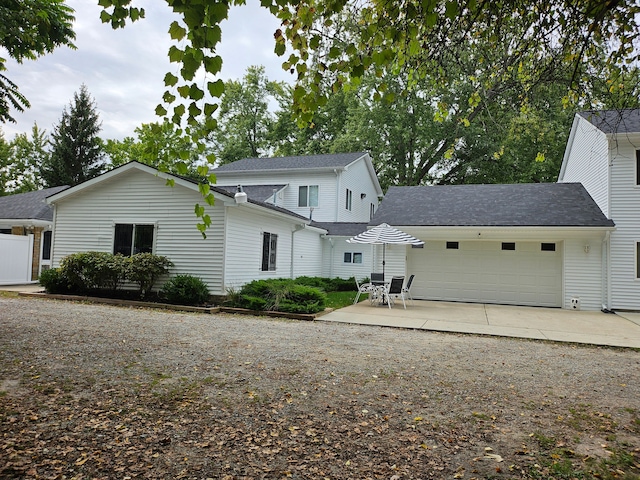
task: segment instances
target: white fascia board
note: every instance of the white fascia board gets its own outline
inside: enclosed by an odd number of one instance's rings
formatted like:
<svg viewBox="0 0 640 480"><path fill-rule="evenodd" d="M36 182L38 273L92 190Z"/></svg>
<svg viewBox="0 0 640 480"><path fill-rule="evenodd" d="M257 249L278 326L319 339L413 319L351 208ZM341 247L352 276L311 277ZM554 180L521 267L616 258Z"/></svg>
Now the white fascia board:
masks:
<svg viewBox="0 0 640 480"><path fill-rule="evenodd" d="M15 226L23 226L27 225L28 226L32 225L36 227L49 227L53 224L53 220L31 219L8 219L0 218L0 224L3 224Z"/></svg>
<svg viewBox="0 0 640 480"><path fill-rule="evenodd" d="M600 236L604 237L607 232L615 231L615 227L491 227L481 226L475 227L427 226L407 226L395 225L393 226L422 240L482 240L505 241L532 241L549 240L560 241L566 239Z"/></svg>
<svg viewBox="0 0 640 480"><path fill-rule="evenodd" d="M80 184L53 195L49 196L46 200L49 205L71 196L75 195L100 183L124 174L129 171L135 169L163 179L172 179L177 184L198 192L198 185L171 174L162 172L150 166L134 161L133 161L91 179Z"/></svg>

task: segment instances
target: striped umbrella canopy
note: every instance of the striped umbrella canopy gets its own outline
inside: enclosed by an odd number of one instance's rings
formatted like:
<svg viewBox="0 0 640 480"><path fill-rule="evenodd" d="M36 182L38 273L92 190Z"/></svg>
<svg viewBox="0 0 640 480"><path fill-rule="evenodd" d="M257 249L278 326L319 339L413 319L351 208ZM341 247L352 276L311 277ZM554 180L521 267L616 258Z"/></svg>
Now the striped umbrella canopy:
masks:
<svg viewBox="0 0 640 480"><path fill-rule="evenodd" d="M418 239L408 234L385 223L383 223L357 235L347 240L348 243L371 244L384 245L383 254L383 275L385 270L386 244L409 245L424 245L424 241Z"/></svg>

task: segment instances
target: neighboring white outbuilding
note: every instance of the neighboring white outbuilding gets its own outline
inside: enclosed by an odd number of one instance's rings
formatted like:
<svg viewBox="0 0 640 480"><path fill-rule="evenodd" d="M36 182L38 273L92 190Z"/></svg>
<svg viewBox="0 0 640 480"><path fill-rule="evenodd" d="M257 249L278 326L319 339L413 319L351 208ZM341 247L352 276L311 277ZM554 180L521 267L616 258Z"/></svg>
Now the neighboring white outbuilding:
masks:
<svg viewBox="0 0 640 480"><path fill-rule="evenodd" d="M617 228L603 239L602 257L603 265L603 291L602 302L603 308L614 310L640 310L640 109L581 112L575 116L559 177L559 182L581 182L607 217L615 222ZM589 281L588 277L584 277L585 282Z"/></svg>
<svg viewBox="0 0 640 480"><path fill-rule="evenodd" d="M50 251L53 223L53 210L46 202L47 197L69 187L62 186L0 197L0 285L26 283L37 280L40 273L50 267Z"/></svg>

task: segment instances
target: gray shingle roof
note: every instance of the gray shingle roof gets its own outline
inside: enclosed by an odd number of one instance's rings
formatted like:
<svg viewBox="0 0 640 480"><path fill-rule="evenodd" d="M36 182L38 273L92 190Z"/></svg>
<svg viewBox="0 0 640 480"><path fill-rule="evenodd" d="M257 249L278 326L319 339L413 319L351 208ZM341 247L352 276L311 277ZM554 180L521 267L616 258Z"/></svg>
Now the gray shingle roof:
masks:
<svg viewBox="0 0 640 480"><path fill-rule="evenodd" d="M328 235L343 236L352 237L367 230L367 223L332 222L316 222L312 222L312 226L324 229L328 231Z"/></svg>
<svg viewBox="0 0 640 480"><path fill-rule="evenodd" d="M640 109L624 109L622 110L588 111L578 113L579 115L586 119L597 128L606 134L619 133L640 133Z"/></svg>
<svg viewBox="0 0 640 480"><path fill-rule="evenodd" d="M53 221L53 210L51 206L46 203L45 198L68 188L68 186L61 186L30 192L0 197L0 218L5 219L33 219L47 221Z"/></svg>
<svg viewBox="0 0 640 480"><path fill-rule="evenodd" d="M264 202L273 198L273 190L279 191L287 185L281 184L279 185L242 185L244 193L247 193L248 198ZM235 195L237 189L237 185L232 186L218 185L216 183L216 186L226 191Z"/></svg>
<svg viewBox="0 0 640 480"><path fill-rule="evenodd" d="M395 226L409 225L416 226L531 226L560 227L565 226L610 227L614 226L613 221L607 219L595 202L580 183L543 183L537 184L473 185L390 187L370 224L375 225L385 222Z"/></svg>
<svg viewBox="0 0 640 480"><path fill-rule="evenodd" d="M247 202L264 207L268 209L282 213L303 220L308 220L308 218L293 212L287 209L268 203L254 199L250 198L248 193L247 196ZM231 198L234 198L235 194L235 190L231 192L227 190L223 187L212 185L211 190Z"/></svg>
<svg viewBox="0 0 640 480"><path fill-rule="evenodd" d="M223 165L213 170L212 173L255 171L290 170L293 169L324 169L341 168L346 166L367 154L359 151L355 153L325 154L315 155L295 156L268 158L247 158L231 163Z"/></svg>

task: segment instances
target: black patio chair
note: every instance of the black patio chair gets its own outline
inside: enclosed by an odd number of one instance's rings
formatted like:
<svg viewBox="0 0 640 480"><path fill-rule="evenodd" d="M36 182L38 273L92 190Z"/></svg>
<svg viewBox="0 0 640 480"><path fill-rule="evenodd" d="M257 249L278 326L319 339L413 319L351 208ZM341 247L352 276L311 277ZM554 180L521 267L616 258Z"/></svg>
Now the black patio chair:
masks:
<svg viewBox="0 0 640 480"><path fill-rule="evenodd" d="M406 309L406 305L404 291L403 287L404 281L404 276L393 276L388 287L385 291L385 298L387 303L390 309L394 301L398 297L402 299L403 303L404 309Z"/></svg>

